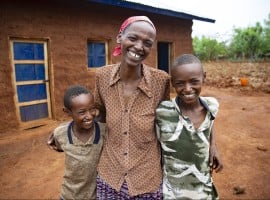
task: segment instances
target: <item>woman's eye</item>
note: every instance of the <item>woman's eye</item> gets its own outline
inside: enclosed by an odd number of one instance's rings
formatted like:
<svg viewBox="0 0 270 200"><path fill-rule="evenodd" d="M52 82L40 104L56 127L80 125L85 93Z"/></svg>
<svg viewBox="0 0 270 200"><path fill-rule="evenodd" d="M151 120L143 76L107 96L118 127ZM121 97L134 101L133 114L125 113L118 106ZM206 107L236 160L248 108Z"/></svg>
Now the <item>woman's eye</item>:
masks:
<svg viewBox="0 0 270 200"><path fill-rule="evenodd" d="M136 41L136 38L134 37L128 37L130 41Z"/></svg>
<svg viewBox="0 0 270 200"><path fill-rule="evenodd" d="M181 86L185 85L183 84L185 83L177 82L176 85Z"/></svg>
<svg viewBox="0 0 270 200"><path fill-rule="evenodd" d="M151 42L144 42L144 45L149 48L152 47L153 43Z"/></svg>

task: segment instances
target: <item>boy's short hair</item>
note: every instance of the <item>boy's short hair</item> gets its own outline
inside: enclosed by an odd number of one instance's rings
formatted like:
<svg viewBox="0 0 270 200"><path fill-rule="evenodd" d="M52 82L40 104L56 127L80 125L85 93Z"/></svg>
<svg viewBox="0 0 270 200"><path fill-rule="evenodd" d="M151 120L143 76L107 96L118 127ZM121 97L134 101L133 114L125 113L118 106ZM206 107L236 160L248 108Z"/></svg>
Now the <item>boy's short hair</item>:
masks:
<svg viewBox="0 0 270 200"><path fill-rule="evenodd" d="M173 63L172 68L182 65L186 64L197 63L201 64L201 61L195 56L191 54L184 54L176 58L174 62Z"/></svg>
<svg viewBox="0 0 270 200"><path fill-rule="evenodd" d="M201 65L201 61L195 56L191 54L184 54L176 58L173 64L174 67L178 65L181 65L193 63L200 63Z"/></svg>
<svg viewBox="0 0 270 200"><path fill-rule="evenodd" d="M80 85L74 85L72 86L71 86L66 90L63 98L64 104L65 107L70 110L71 108L71 99L82 94L88 94L92 95L90 91L85 87Z"/></svg>

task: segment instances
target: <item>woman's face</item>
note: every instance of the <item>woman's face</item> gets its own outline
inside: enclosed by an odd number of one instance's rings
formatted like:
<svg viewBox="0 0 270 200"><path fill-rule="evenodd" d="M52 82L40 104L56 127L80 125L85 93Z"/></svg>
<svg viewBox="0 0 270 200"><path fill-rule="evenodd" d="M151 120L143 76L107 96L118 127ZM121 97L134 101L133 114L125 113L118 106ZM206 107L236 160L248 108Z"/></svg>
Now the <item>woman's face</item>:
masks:
<svg viewBox="0 0 270 200"><path fill-rule="evenodd" d="M149 54L151 50L155 40L156 36L156 32L154 28L148 22L142 21L136 21L138 22L134 22L127 27L122 33L118 35L117 40L117 41L121 43L122 53L122 61L121 65L134 66L140 66L142 62Z"/></svg>

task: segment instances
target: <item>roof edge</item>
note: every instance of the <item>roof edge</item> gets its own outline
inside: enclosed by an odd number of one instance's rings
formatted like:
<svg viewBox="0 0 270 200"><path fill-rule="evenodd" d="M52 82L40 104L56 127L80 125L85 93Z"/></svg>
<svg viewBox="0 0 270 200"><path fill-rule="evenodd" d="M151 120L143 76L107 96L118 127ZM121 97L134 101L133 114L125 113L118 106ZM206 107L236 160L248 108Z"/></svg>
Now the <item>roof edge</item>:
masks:
<svg viewBox="0 0 270 200"><path fill-rule="evenodd" d="M120 0L88 0L86 1L91 2L98 3L108 5L120 7L132 9L139 10L151 13L178 18L182 19L195 20L213 23L215 23L216 20L208 18L198 16L190 14L184 12L180 12L172 10L160 8L155 7L138 3L128 1Z"/></svg>

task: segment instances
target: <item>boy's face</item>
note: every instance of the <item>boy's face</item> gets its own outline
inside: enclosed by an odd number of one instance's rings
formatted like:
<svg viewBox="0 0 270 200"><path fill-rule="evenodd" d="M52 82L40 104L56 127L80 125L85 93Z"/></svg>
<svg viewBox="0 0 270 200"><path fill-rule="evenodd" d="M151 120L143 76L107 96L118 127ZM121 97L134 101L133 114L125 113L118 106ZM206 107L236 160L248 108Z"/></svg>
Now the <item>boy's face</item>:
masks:
<svg viewBox="0 0 270 200"><path fill-rule="evenodd" d="M117 36L117 40L122 46L122 64L125 64L129 66L136 66L134 67L140 66L141 62L149 55L155 40L156 34L156 33L153 27L147 22L142 21L138 21L131 24L125 29L123 33L122 33Z"/></svg>
<svg viewBox="0 0 270 200"><path fill-rule="evenodd" d="M77 128L86 130L90 129L93 125L93 121L97 113L97 111L95 107L94 100L93 96L89 94L81 94L77 96L72 98L71 101L71 108L70 110L66 109L66 111L72 118Z"/></svg>
<svg viewBox="0 0 270 200"><path fill-rule="evenodd" d="M205 78L205 74L202 69L202 66L198 63L192 63L188 64L184 64L179 66L174 67L171 72L171 76L172 80L171 80L173 87L174 87L177 94L183 103L188 104L192 104L197 102L200 94L203 83Z"/></svg>

